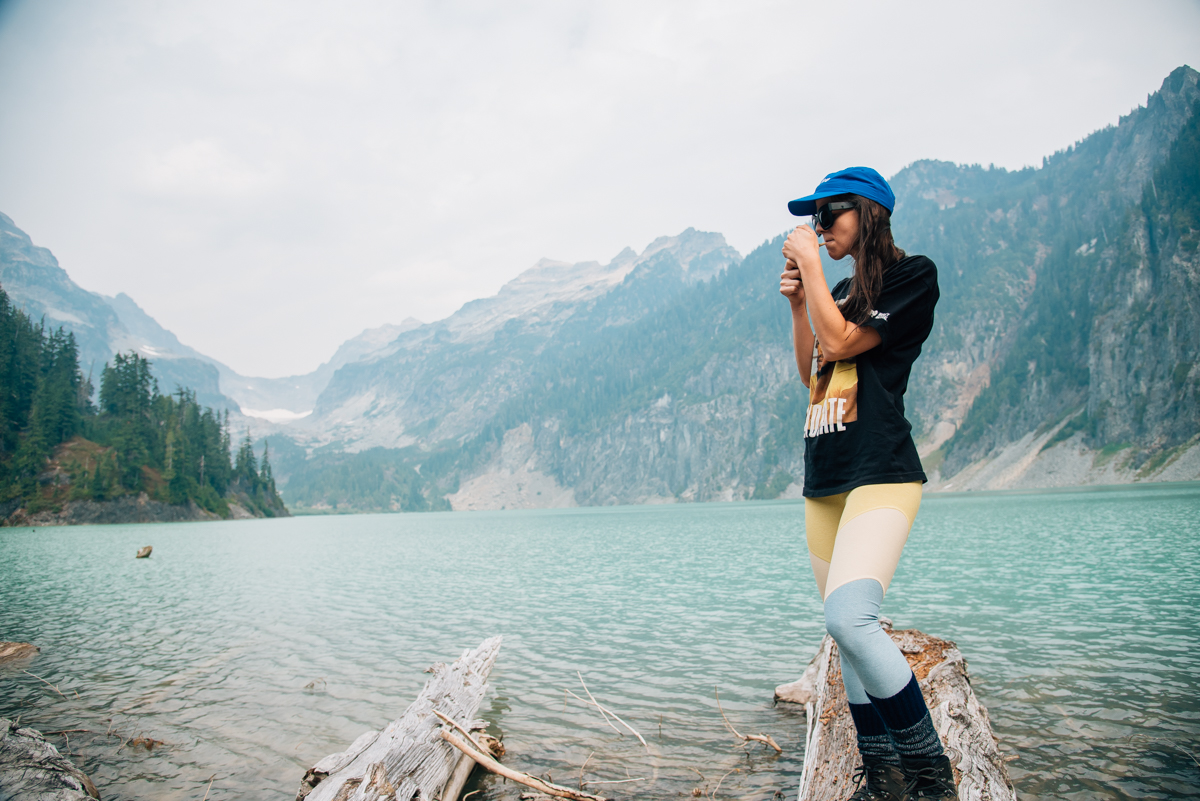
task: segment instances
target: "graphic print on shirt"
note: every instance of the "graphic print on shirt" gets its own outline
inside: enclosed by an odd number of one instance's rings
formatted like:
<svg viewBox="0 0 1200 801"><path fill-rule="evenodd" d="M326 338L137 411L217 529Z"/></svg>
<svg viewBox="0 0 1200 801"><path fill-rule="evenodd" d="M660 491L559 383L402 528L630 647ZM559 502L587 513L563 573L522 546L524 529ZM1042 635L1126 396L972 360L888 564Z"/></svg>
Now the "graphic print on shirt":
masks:
<svg viewBox="0 0 1200 801"><path fill-rule="evenodd" d="M825 359L818 341L815 346L816 370L810 384L810 403L806 417L805 436L809 438L832 432L846 431L845 424L858 420L857 411L858 377L856 359L847 359L830 363Z"/></svg>

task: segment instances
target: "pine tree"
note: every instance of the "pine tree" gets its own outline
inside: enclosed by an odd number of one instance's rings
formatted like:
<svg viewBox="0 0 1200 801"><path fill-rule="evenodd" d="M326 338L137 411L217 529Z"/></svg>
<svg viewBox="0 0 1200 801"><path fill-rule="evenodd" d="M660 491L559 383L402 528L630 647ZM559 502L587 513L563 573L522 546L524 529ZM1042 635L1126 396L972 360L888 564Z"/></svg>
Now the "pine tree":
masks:
<svg viewBox="0 0 1200 801"><path fill-rule="evenodd" d="M244 482L247 493L252 495L259 485L260 481L257 462L252 446L251 434L247 430L239 447L234 468L235 478Z"/></svg>
<svg viewBox="0 0 1200 801"><path fill-rule="evenodd" d="M34 325L25 313L11 304L6 293L0 287L0 478L7 474L6 467L18 447L21 433L27 428L29 414L39 377L43 339L42 328Z"/></svg>
<svg viewBox="0 0 1200 801"><path fill-rule="evenodd" d="M157 459L159 434L154 413L158 392L157 384L150 370L150 362L133 351L128 354L117 354L112 365L106 365L101 376L100 405L100 418L97 422L95 435L115 449L121 486L131 491L143 490L142 466L162 466L162 457Z"/></svg>
<svg viewBox="0 0 1200 801"><path fill-rule="evenodd" d="M269 460L269 443L264 439L264 446L259 476L264 493L269 499L277 494L275 482Z"/></svg>

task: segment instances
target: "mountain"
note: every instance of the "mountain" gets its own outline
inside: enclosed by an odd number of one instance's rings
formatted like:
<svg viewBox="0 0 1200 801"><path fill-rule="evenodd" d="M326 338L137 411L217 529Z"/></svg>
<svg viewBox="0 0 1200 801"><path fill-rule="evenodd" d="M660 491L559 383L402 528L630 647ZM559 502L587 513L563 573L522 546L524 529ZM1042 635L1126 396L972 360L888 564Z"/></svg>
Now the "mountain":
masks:
<svg viewBox="0 0 1200 801"><path fill-rule="evenodd" d="M310 426L324 443L336 442L355 450L374 446L430 448L444 441L470 437L491 419L501 403L530 389L531 369L540 359L565 348L586 347L594 334L610 328L622 328L663 307L683 291L714 276L741 258L719 235L691 230L654 241L640 255L627 248L605 266L594 262L574 264L544 260L506 284L496 296L470 302L447 319L405 332L384 349L338 369L318 399Z"/></svg>
<svg viewBox="0 0 1200 801"><path fill-rule="evenodd" d="M183 347L173 335L163 330L125 295L109 298L84 290L72 281L49 250L33 245L29 236L18 228L8 216L0 213L0 283L15 305L23 309L34 321L44 319L48 327L63 327L76 335L82 371L98 382L101 369L119 352L134 351L152 360L154 373L163 392L171 392L178 386L194 389L199 403L219 409L236 408L220 391L218 371L210 361L188 348ZM128 326L122 316L128 316L135 322Z"/></svg>
<svg viewBox="0 0 1200 801"><path fill-rule="evenodd" d="M179 387L193 388L200 403L218 409L232 409L242 426L251 424L240 415L281 423L305 417L338 368L383 348L400 335L423 324L412 317L399 324L368 329L342 344L331 359L309 374L279 378L244 377L226 365L186 345L149 315L125 292L111 297L88 291L75 284L48 249L34 245L28 235L7 216L0 213L0 283L14 303L36 320L44 319L50 328L63 327L77 336L83 373L98 376L105 363L111 362L116 353L133 351L150 360L155 377L164 393Z"/></svg>
<svg viewBox="0 0 1200 801"><path fill-rule="evenodd" d="M237 401L247 415L281 423L300 420L311 414L317 398L327 385L335 372L345 364L364 358L385 347L402 334L424 324L419 320L409 318L397 325L389 324L365 330L339 347L332 358L310 373L279 378L259 378L242 376L226 366L217 364L222 390Z"/></svg>
<svg viewBox="0 0 1200 801"><path fill-rule="evenodd" d="M786 305L777 295L780 240L769 241L740 261L716 235L688 231L636 255L627 251L605 266L542 263L493 297L470 304L450 319L407 332L382 351L338 370L318 399L300 448L287 449L300 482L283 493L313 508L430 508L442 496L461 509L775 497L796 494L801 477L806 394L795 375ZM1197 393L1197 259L1200 138L1196 71L1181 66L1142 107L1029 169L1013 171L922 160L891 178L900 199L893 221L898 244L937 262L942 293L934 331L916 365L906 404L935 489L1024 487L1200 477ZM325 471L340 477L335 491L322 491Z"/></svg>
<svg viewBox="0 0 1200 801"><path fill-rule="evenodd" d="M1194 445L1200 413L1195 358L1200 345L1197 234L1200 229L1200 127L1198 73L1183 66L1173 72L1143 108L1045 160L1041 169L1008 172L936 163L917 164L897 175L897 235L938 262L943 298L925 362L933 379L917 383L910 395L933 463L956 487L998 487L1013 483L1078 483L1158 470Z"/></svg>
<svg viewBox="0 0 1200 801"><path fill-rule="evenodd" d="M446 320L365 330L314 373L280 379L246 378L182 345L123 295L108 300L77 289L52 259L4 219L0 281L15 281L14 301L80 332L85 365L127 341L157 351L163 368L215 370L219 390L250 412L293 423L255 426L269 434L273 467L288 503L299 509L348 511L499 508L795 496L801 481L806 392L795 375L787 305L777 294L781 238L770 240L743 258L717 234L691 230L657 240L640 254L627 249L606 264L541 261L490 297L470 302ZM934 161L914 162L891 178L899 199L893 218L897 242L911 253L926 253L938 264L942 294L932 334L914 368L906 408L934 489L989 489L1200 478L1200 341L1197 243L1200 239L1200 92L1196 70L1181 66L1143 106L1031 168L1013 171ZM828 264L831 284L848 266Z"/></svg>

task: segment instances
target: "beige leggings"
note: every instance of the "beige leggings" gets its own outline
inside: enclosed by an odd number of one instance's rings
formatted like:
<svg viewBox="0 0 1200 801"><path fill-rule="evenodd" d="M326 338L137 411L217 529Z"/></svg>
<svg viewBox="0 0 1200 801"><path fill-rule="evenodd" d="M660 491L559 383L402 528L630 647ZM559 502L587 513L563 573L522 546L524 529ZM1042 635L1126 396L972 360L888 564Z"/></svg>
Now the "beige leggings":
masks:
<svg viewBox="0 0 1200 801"><path fill-rule="evenodd" d="M902 484L876 484L860 486L850 491L827 497L805 499L805 522L808 547L813 570L822 599L844 584L863 578L875 578L887 591L920 504L923 484L919 481Z"/></svg>

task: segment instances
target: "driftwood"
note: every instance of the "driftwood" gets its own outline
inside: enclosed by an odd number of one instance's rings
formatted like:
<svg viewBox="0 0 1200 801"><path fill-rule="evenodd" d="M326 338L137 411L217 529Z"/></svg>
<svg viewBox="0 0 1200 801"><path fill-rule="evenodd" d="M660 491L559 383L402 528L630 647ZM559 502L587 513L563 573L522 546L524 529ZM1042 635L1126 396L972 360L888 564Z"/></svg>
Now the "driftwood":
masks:
<svg viewBox="0 0 1200 801"><path fill-rule="evenodd" d="M581 672L576 671L581 683L589 699L584 699L573 692L566 690L569 695L586 704L592 705L598 710L605 721L619 735L623 736L622 732L608 718L612 717L637 738L642 745L649 751L649 747L642 735L610 709L602 705L597 701L584 681Z"/></svg>
<svg viewBox="0 0 1200 801"><path fill-rule="evenodd" d="M774 749L777 754L782 754L783 750L770 734L749 735L744 735L735 728L724 713L719 698L719 692L715 692L715 695L719 711L727 729L744 744L750 741L757 741Z"/></svg>
<svg viewBox="0 0 1200 801"><path fill-rule="evenodd" d="M1016 795L992 731L986 709L972 691L965 659L954 643L913 630L891 631L890 621L883 620L886 629L906 657L918 679L935 726L952 762L961 801L1015 801ZM855 789L850 777L859 764L854 730L841 679L840 660L836 644L828 634L800 680L776 689L776 700L804 704L807 718L805 752L798 801L838 801L849 798Z"/></svg>
<svg viewBox="0 0 1200 801"><path fill-rule="evenodd" d="M568 799L572 801L606 801L605 798L561 786L506 767L483 752L476 743L470 741L447 729L443 729L440 733L441 737L479 765L496 774L529 787L549 796Z"/></svg>
<svg viewBox="0 0 1200 801"><path fill-rule="evenodd" d="M378 732L368 732L358 738L346 751L325 757L306 772L297 795L297 801L384 801L439 798L463 756L440 735L442 725L434 712L439 712L466 729L481 727L473 720L486 691L488 677L500 649L501 637L485 640L475 651L467 650L451 667L439 662L428 670L434 675L403 715Z"/></svg>
<svg viewBox="0 0 1200 801"><path fill-rule="evenodd" d="M137 553L135 558L147 558L151 555L152 551L152 546L144 546L143 548L139 549Z"/></svg>
<svg viewBox="0 0 1200 801"><path fill-rule="evenodd" d="M460 759L444 788L441 795L441 801L457 801L477 764L474 760L464 753ZM473 743L490 756L497 759L504 755L505 749L499 740L478 730L472 730L469 734Z"/></svg>
<svg viewBox="0 0 1200 801"><path fill-rule="evenodd" d="M0 643L0 664L7 662L31 658L41 651L38 647L29 643L13 642L5 641Z"/></svg>
<svg viewBox="0 0 1200 801"><path fill-rule="evenodd" d="M33 801L87 801L100 798L100 794L89 778L65 757L36 730L21 727L9 719L0 719L0 797Z"/></svg>

